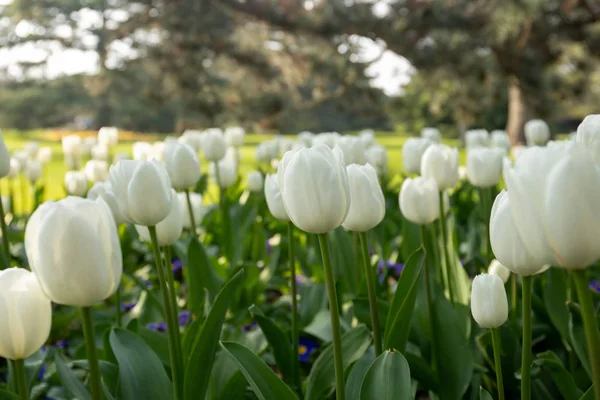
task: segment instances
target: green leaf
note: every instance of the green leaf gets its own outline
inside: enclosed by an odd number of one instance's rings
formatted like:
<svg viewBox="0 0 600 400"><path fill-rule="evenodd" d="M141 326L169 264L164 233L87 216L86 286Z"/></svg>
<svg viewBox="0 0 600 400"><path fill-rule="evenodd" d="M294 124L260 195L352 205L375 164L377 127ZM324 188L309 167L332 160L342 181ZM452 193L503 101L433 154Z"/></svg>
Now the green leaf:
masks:
<svg viewBox="0 0 600 400"><path fill-rule="evenodd" d="M546 309L549 317L552 323L558 331L565 341L569 342L569 313L566 306L567 296L567 284L570 277L566 270L558 268L550 268L547 272L543 274L544 281L543 290L543 296Z"/></svg>
<svg viewBox="0 0 600 400"><path fill-rule="evenodd" d="M410 324L415 304L418 286L418 280L424 265L425 257L425 251L421 248L411 255L407 262L398 282L397 288L389 311L384 337L384 348L388 349L393 348L401 352L405 350L410 330Z"/></svg>
<svg viewBox="0 0 600 400"><path fill-rule="evenodd" d="M582 365L590 378L592 377L592 370L588 355L587 345L580 307L577 303L570 302L568 303L569 317L568 329L569 333L570 342Z"/></svg>
<svg viewBox="0 0 600 400"><path fill-rule="evenodd" d="M198 332L202 326L204 322L204 318L197 318L189 325L187 329L184 333L182 341L182 349L184 360L184 366L186 366L194 344L194 341Z"/></svg>
<svg viewBox="0 0 600 400"><path fill-rule="evenodd" d="M18 395L4 390L0 390L0 400L18 400L20 399Z"/></svg>
<svg viewBox="0 0 600 400"><path fill-rule="evenodd" d="M223 400L242 399L246 390L247 384L246 378L244 376L240 371L236 371L226 382L224 386L219 394L218 399Z"/></svg>
<svg viewBox="0 0 600 400"><path fill-rule="evenodd" d="M353 305L354 313L359 323L362 323L371 328L372 323L370 311L370 304L368 298L364 297L360 297L353 300ZM386 324L390 308L389 301L377 297L376 300L380 329L384 330Z"/></svg>
<svg viewBox="0 0 600 400"><path fill-rule="evenodd" d="M335 378L333 354L333 349L330 344L319 356L316 360L311 370L308 380L306 392L306 400L326 398L333 393L335 385ZM371 343L371 334L364 324L349 331L342 336L342 350L344 366L346 368L360 358L368 348Z"/></svg>
<svg viewBox="0 0 600 400"><path fill-rule="evenodd" d="M197 316L202 316L204 313L205 287L210 295L211 301L216 296L223 281L214 271L209 258L200 242L195 237L189 242L187 261L185 268L186 274L189 284L188 308Z"/></svg>
<svg viewBox="0 0 600 400"><path fill-rule="evenodd" d="M302 300L300 303L299 315L303 326L307 326L310 324L320 311L325 310L327 306L327 293L325 284L315 284L317 283L309 284L308 283L302 286Z"/></svg>
<svg viewBox="0 0 600 400"><path fill-rule="evenodd" d="M61 381L66 389L76 398L84 400L91 399L91 395L90 394L82 382L77 378L73 372L65 363L62 359L62 357L57 351L55 358L55 364L60 377Z"/></svg>
<svg viewBox="0 0 600 400"><path fill-rule="evenodd" d="M375 399L379 400L412 400L412 394L410 370L408 363L402 354L394 350L390 351L386 350L375 360L367 372L362 384L360 391L360 400L367 400Z"/></svg>
<svg viewBox="0 0 600 400"><path fill-rule="evenodd" d="M595 395L594 386L592 385L583 395L579 400L593 400L595 399Z"/></svg>
<svg viewBox="0 0 600 400"><path fill-rule="evenodd" d="M162 332L158 332L147 328L142 326L143 327L139 327L139 335L152 350L159 358L165 367L170 367L170 356L168 344L168 339L166 334Z"/></svg>
<svg viewBox="0 0 600 400"><path fill-rule="evenodd" d="M412 377L422 385L426 389L431 390L435 390L437 387L437 383L435 375L429 363L421 357L408 351L403 354L408 363L410 368Z"/></svg>
<svg viewBox="0 0 600 400"><path fill-rule="evenodd" d="M119 378L120 382L118 398L123 400L146 399L154 398L167 400L173 398L173 391L172 384L159 358L142 339L130 331L114 328L110 334L109 341L119 367Z"/></svg>
<svg viewBox="0 0 600 400"><path fill-rule="evenodd" d="M402 240L400 248L400 252L403 260L408 260L420 247L422 243L421 240L421 231L420 226L413 223L402 217L402 224L401 229L402 237L401 235Z"/></svg>
<svg viewBox="0 0 600 400"><path fill-rule="evenodd" d="M294 358L292 346L290 340L283 330L270 319L264 316L255 306L251 306L249 310L252 313L253 317L263 332L272 349L276 364L283 376L285 380L292 379L292 365Z"/></svg>
<svg viewBox="0 0 600 400"><path fill-rule="evenodd" d="M221 348L237 362L243 375L251 386L256 396L261 400L291 400L298 398L287 385L280 379L275 374L262 360L251 351L239 344L232 342L221 342Z"/></svg>
<svg viewBox="0 0 600 400"><path fill-rule="evenodd" d="M480 387L479 394L479 400L493 400L492 396L482 387Z"/></svg>
<svg viewBox="0 0 600 400"><path fill-rule="evenodd" d="M346 400L358 400L360 395L360 389L367 372L375 360L375 355L374 350L371 346L365 353L352 367L346 381Z"/></svg>
<svg viewBox="0 0 600 400"><path fill-rule="evenodd" d="M547 351L537 355L537 358L534 363L543 369L549 372L556 386L560 392L564 400L577 400L581 397L583 393L577 386L573 377L565 368L560 360L553 351Z"/></svg>
<svg viewBox="0 0 600 400"><path fill-rule="evenodd" d="M204 399L209 383L212 367L215 357L223 323L224 323L227 310L238 286L243 280L244 275L243 270L240 270L229 280L224 284L221 290L217 295L213 304L204 323L198 332L191 351L185 373L184 384L184 399L189 400Z"/></svg>

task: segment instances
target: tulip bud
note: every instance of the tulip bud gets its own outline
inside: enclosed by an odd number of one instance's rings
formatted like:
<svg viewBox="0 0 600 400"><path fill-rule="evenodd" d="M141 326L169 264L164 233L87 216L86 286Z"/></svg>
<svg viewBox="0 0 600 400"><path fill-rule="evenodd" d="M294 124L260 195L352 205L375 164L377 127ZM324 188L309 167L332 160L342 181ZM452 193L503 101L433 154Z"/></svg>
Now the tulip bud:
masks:
<svg viewBox="0 0 600 400"><path fill-rule="evenodd" d="M350 204L349 211L342 225L347 230L359 232L365 232L377 226L383 219L385 215L385 199L379 183L377 174L374 168L369 164L364 165L352 164L346 167L348 179L350 198Z"/></svg>
<svg viewBox="0 0 600 400"><path fill-rule="evenodd" d="M278 145L278 154L284 154L288 151L292 150L295 144L293 140L288 138L276 137L276 141Z"/></svg>
<svg viewBox="0 0 600 400"><path fill-rule="evenodd" d="M191 192L189 194L195 221L195 226L198 227L201 223L203 218L207 212L207 208L203 204L203 200L201 195L197 193ZM186 193L178 193L178 199L183 216L183 227L188 229L192 227L190 215L187 202Z"/></svg>
<svg viewBox="0 0 600 400"><path fill-rule="evenodd" d="M595 162L600 162L600 114L593 115L587 115L578 127L575 140L588 148L594 156Z"/></svg>
<svg viewBox="0 0 600 400"><path fill-rule="evenodd" d="M388 165L388 157L387 150L382 146L374 144L366 152L366 158L369 164L371 164L376 170L379 176L382 176L386 174Z"/></svg>
<svg viewBox="0 0 600 400"><path fill-rule="evenodd" d="M200 164L196 153L193 148L188 145L176 143L170 149L169 153L164 153L166 166L167 171L171 180L172 187L177 190L184 190L196 185L199 180L201 175L200 168Z"/></svg>
<svg viewBox="0 0 600 400"><path fill-rule="evenodd" d="M537 119L528 121L524 126L524 131L528 146L542 146L546 144L550 138L550 131L548 126L545 121Z"/></svg>
<svg viewBox="0 0 600 400"><path fill-rule="evenodd" d="M409 178L405 179L401 187L399 198L399 203L400 209L405 218L416 224L423 225L428 224L438 219L440 214L439 205L440 194L437 186L435 180L421 177Z"/></svg>
<svg viewBox="0 0 600 400"><path fill-rule="evenodd" d="M201 143L202 133L197 130L185 130L179 140L182 144L187 144L191 146L197 154L201 149Z"/></svg>
<svg viewBox="0 0 600 400"><path fill-rule="evenodd" d="M4 142L2 132L0 129L0 178L4 177L9 176L12 165L10 154Z"/></svg>
<svg viewBox="0 0 600 400"><path fill-rule="evenodd" d="M480 274L475 277L472 284L471 299L471 309L473 317L480 327L485 328L497 328L504 324L508 318L508 302L503 282L497 275L485 274Z"/></svg>
<svg viewBox="0 0 600 400"><path fill-rule="evenodd" d="M95 200L100 197L104 200L109 207L111 211L117 226L125 222L125 218L119 208L110 182L108 180L103 182L96 182L88 192L86 197L91 200Z"/></svg>
<svg viewBox="0 0 600 400"><path fill-rule="evenodd" d="M181 235L183 228L183 214L181 206L176 193L172 188L171 190L171 210L167 217L156 225L157 238L159 246L168 246L174 244ZM145 226L135 225L136 229L142 240L149 243L152 242L148 228Z"/></svg>
<svg viewBox="0 0 600 400"><path fill-rule="evenodd" d="M0 330L0 356L12 360L24 359L32 355L40 349L48 339L50 333L52 318L52 312L51 303L42 290L35 274L23 268L8 268L0 272L0 322L0 326L4 328Z"/></svg>
<svg viewBox="0 0 600 400"><path fill-rule="evenodd" d="M278 144L274 141L266 141L259 144L256 149L256 158L257 162L261 163L265 163L269 162L273 159L278 158L279 152L278 148Z"/></svg>
<svg viewBox="0 0 600 400"><path fill-rule="evenodd" d="M98 144L91 149L91 155L92 159L102 161L109 161L109 149L107 146Z"/></svg>
<svg viewBox="0 0 600 400"><path fill-rule="evenodd" d="M245 132L243 128L238 126L234 126L226 128L225 133L225 138L228 146L235 147L240 147L244 144L244 140Z"/></svg>
<svg viewBox="0 0 600 400"><path fill-rule="evenodd" d="M375 132L371 129L365 129L359 132L359 137L362 142L363 146L364 149L368 149L370 147L375 144Z"/></svg>
<svg viewBox="0 0 600 400"><path fill-rule="evenodd" d="M25 175L28 180L33 184L38 181L42 174L42 166L40 162L36 160L30 160L27 164L25 168Z"/></svg>
<svg viewBox="0 0 600 400"><path fill-rule="evenodd" d="M337 143L340 138L340 134L336 132L326 132L316 135L313 139L313 145L319 144L323 144L327 146L331 149L335 147Z"/></svg>
<svg viewBox="0 0 600 400"><path fill-rule="evenodd" d="M433 144L433 142L425 138L408 138L402 148L402 159L405 172L413 174L420 174L421 170L421 160L424 153L429 146Z"/></svg>
<svg viewBox="0 0 600 400"><path fill-rule="evenodd" d="M136 160L141 160L148 161L152 159L153 155L153 147L151 143L145 142L135 142L132 147L133 159Z"/></svg>
<svg viewBox="0 0 600 400"><path fill-rule="evenodd" d="M107 147L111 147L115 146L118 142L118 136L119 132L116 127L101 127L98 133L98 144Z"/></svg>
<svg viewBox="0 0 600 400"><path fill-rule="evenodd" d="M270 174L268 174L265 179L264 187L264 191L267 204L269 210L272 215L276 218L282 221L289 221L289 217L285 208L279 187L277 176Z"/></svg>
<svg viewBox="0 0 600 400"><path fill-rule="evenodd" d="M232 185L236 182L238 175L238 168L236 160L235 161L234 156L230 155L230 156L224 158L218 162L218 179L215 170L215 163L211 163L209 167L209 173L212 179L222 188L226 188Z"/></svg>
<svg viewBox="0 0 600 400"><path fill-rule="evenodd" d="M297 142L301 143L303 147L311 147L313 143L313 139L315 135L311 132L307 131L304 131L297 134Z"/></svg>
<svg viewBox="0 0 600 400"><path fill-rule="evenodd" d="M80 137L76 135L68 135L63 137L62 138L62 148L65 155L73 157L77 157L81 156L83 150L82 141Z"/></svg>
<svg viewBox="0 0 600 400"><path fill-rule="evenodd" d="M506 154L510 148L511 147L509 138L505 131L501 130L494 130L491 134L491 141L492 147L499 148L504 150Z"/></svg>
<svg viewBox="0 0 600 400"><path fill-rule="evenodd" d="M337 144L343 152L344 156L345 165L347 166L353 164L365 165L366 161L365 148L360 138L353 136L343 136L339 138L339 139Z"/></svg>
<svg viewBox="0 0 600 400"><path fill-rule="evenodd" d="M215 162L220 160L224 158L227 148L227 144L221 130L216 128L215 128L204 131L201 142L201 146L204 156L208 161Z"/></svg>
<svg viewBox="0 0 600 400"><path fill-rule="evenodd" d="M511 271L502 265L498 260L494 259L490 264L488 268L488 274L496 275L500 277L503 283L506 283L510 277Z"/></svg>
<svg viewBox="0 0 600 400"><path fill-rule="evenodd" d="M489 140L489 135L487 130L483 129L474 129L466 132L465 135L465 140L467 149L477 148L482 147L487 147Z"/></svg>
<svg viewBox="0 0 600 400"><path fill-rule="evenodd" d="M85 173L78 171L68 171L65 175L64 183L66 191L69 195L82 197L86 194L88 187L87 179L86 178Z"/></svg>
<svg viewBox="0 0 600 400"><path fill-rule="evenodd" d="M248 173L247 178L247 183L248 189L252 192L261 192L263 189L263 178L262 174L258 171L252 171Z"/></svg>
<svg viewBox="0 0 600 400"><path fill-rule="evenodd" d="M94 147L98 145L98 142L97 137L91 136L87 137L83 137L85 138L79 140L81 140L81 146L80 144L81 151L81 155L91 156L92 150Z"/></svg>
<svg viewBox="0 0 600 400"><path fill-rule="evenodd" d="M24 146L23 150L27 156L28 159L31 160L37 159L38 154L39 150L39 143L35 141L28 141Z"/></svg>
<svg viewBox="0 0 600 400"><path fill-rule="evenodd" d="M502 170L504 157L504 153L502 150L479 147L480 148L470 148L467 154L467 176L472 185L477 187L486 188L494 186L500 181Z"/></svg>
<svg viewBox="0 0 600 400"><path fill-rule="evenodd" d="M108 165L106 161L94 160L90 160L85 164L84 172L89 182L95 182L104 181L108 179Z"/></svg>
<svg viewBox="0 0 600 400"><path fill-rule="evenodd" d="M152 161L146 161L124 160L110 167L109 176L112 188L119 208L126 220L137 225L154 226L166 218L171 211L171 186L168 174L164 167L157 161L153 159Z"/></svg>
<svg viewBox="0 0 600 400"><path fill-rule="evenodd" d="M350 197L347 172L343 162L343 153L337 146L333 151L324 144L318 144L309 149L305 148L294 152L286 152L278 168L278 181L286 211L294 224L305 232L319 234L326 233L336 228L342 224L348 213L350 205Z"/></svg>
<svg viewBox="0 0 600 400"><path fill-rule="evenodd" d="M37 157L38 161L43 164L46 164L52 161L52 149L49 147L43 147L39 149Z"/></svg>
<svg viewBox="0 0 600 400"><path fill-rule="evenodd" d="M122 256L117 229L109 208L102 199L92 200L69 196L57 202L45 202L33 213L26 226L25 235L25 248L31 269L36 275L44 292L50 300L59 304L83 307L88 307L111 296L119 286L122 272Z"/></svg>
<svg viewBox="0 0 600 400"><path fill-rule="evenodd" d="M440 131L436 128L428 127L421 129L421 137L430 140L431 142L438 143L441 141L441 135Z"/></svg>
<svg viewBox="0 0 600 400"><path fill-rule="evenodd" d="M8 179L12 179L16 177L21 170L21 166L19 161L11 157L10 162L10 166L9 171L7 177Z"/></svg>
<svg viewBox="0 0 600 400"><path fill-rule="evenodd" d="M458 150L444 145L432 145L424 152L421 162L421 175L426 178L431 178L435 180L439 190L443 191L455 186L459 178L458 168L459 166L459 157Z"/></svg>

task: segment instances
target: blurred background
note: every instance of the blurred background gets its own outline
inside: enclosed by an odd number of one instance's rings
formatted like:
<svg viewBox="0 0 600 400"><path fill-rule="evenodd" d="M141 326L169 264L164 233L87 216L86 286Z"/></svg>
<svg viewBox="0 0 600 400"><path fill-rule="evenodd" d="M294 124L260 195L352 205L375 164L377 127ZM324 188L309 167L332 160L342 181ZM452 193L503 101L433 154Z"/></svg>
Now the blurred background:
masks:
<svg viewBox="0 0 600 400"><path fill-rule="evenodd" d="M399 134L416 134L425 126L437 126L446 137L458 138L469 128L506 129L514 144L523 140L523 123L532 118L546 119L555 133L570 133L586 114L600 111L600 0L137 0L0 0L0 127L27 130L49 128L92 130L111 125L135 132L170 133L213 126L241 125L251 132L351 131L369 128Z"/></svg>

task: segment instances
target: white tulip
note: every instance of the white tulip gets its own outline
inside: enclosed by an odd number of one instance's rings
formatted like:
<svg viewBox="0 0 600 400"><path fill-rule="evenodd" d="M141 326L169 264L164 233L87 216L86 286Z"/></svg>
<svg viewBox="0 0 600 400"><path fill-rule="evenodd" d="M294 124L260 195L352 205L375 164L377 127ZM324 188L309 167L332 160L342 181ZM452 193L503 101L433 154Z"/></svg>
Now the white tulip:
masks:
<svg viewBox="0 0 600 400"><path fill-rule="evenodd" d="M363 146L364 149L368 149L370 147L375 144L375 134L374 130L370 129L365 129L359 132L359 137L362 142Z"/></svg>
<svg viewBox="0 0 600 400"><path fill-rule="evenodd" d="M201 147L205 158L209 161L214 162L219 161L225 157L226 152L227 148L227 144L225 139L221 130L217 128L213 128L203 132L201 143Z"/></svg>
<svg viewBox="0 0 600 400"><path fill-rule="evenodd" d="M91 155L92 159L102 161L109 161L110 155L110 151L108 147L104 145L98 144L91 149Z"/></svg>
<svg viewBox="0 0 600 400"><path fill-rule="evenodd" d="M110 182L108 181L99 181L94 184L87 194L87 198L94 200L100 197L104 200L109 207L111 211L117 226L125 222L125 218L119 208Z"/></svg>
<svg viewBox="0 0 600 400"><path fill-rule="evenodd" d="M68 171L65 175L64 183L66 191L69 195L82 197L86 194L88 187L88 183L84 172L76 171Z"/></svg>
<svg viewBox="0 0 600 400"><path fill-rule="evenodd" d="M439 218L440 214L440 193L435 181L430 178L419 177L415 178L409 178L405 179L401 187L399 198L399 203L400 209L405 218L414 223L420 225L428 224Z"/></svg>
<svg viewBox="0 0 600 400"><path fill-rule="evenodd" d="M493 259L488 268L488 274L492 274L496 275L500 277L503 283L506 283L510 277L511 271L507 268L502 265L497 259Z"/></svg>
<svg viewBox="0 0 600 400"><path fill-rule="evenodd" d="M475 147L468 150L467 157L467 176L472 185L477 187L486 188L494 186L499 183L502 172L504 156L504 151L494 148Z"/></svg>
<svg viewBox="0 0 600 400"><path fill-rule="evenodd" d="M92 200L69 196L57 202L45 202L33 213L27 224L25 232L25 248L31 269L36 275L44 292L50 300L59 304L82 307L88 307L111 296L117 289L120 283L122 272L122 256L117 229L109 207L102 199Z"/></svg>
<svg viewBox="0 0 600 400"><path fill-rule="evenodd" d="M164 153L165 157L164 159L167 171L171 180L172 187L177 190L184 190L196 185L201 176L199 159L194 149L188 145L176 143L169 147L169 151Z"/></svg>
<svg viewBox="0 0 600 400"><path fill-rule="evenodd" d="M550 131L548 126L545 121L537 119L528 121L524 126L524 130L526 139L529 146L542 146L546 144L550 138Z"/></svg>
<svg viewBox="0 0 600 400"><path fill-rule="evenodd" d="M163 141L157 141L159 142L155 142L152 146L152 154L150 158L146 161L150 161L153 157L154 158L159 161L163 161L163 154L165 147L165 142Z"/></svg>
<svg viewBox="0 0 600 400"><path fill-rule="evenodd" d="M364 165L352 164L346 167L348 179L350 198L350 206L349 211L342 225L347 230L359 232L365 232L372 229L382 221L385 215L385 199L378 180L377 171L369 164Z"/></svg>
<svg viewBox="0 0 600 400"><path fill-rule="evenodd" d="M126 220L137 225L154 226L166 218L171 211L171 185L167 170L155 159L148 161L124 160L110 167L109 176L112 188L119 208Z"/></svg>
<svg viewBox="0 0 600 400"><path fill-rule="evenodd" d="M282 221L289 221L289 217L285 208L279 187L278 179L276 175L268 174L265 179L264 186L264 191L267 204L269 210L272 215L276 218Z"/></svg>
<svg viewBox="0 0 600 400"><path fill-rule="evenodd" d="M156 230L158 245L161 246L168 246L173 244L180 238L183 228L183 212L176 191L171 188L171 210L167 217L156 225ZM147 226L135 225L137 231L143 241L150 243L151 239L149 231Z"/></svg>
<svg viewBox="0 0 600 400"><path fill-rule="evenodd" d="M186 144L190 145L194 150L197 154L201 149L201 144L202 132L197 130L185 130L179 140L180 142Z"/></svg>
<svg viewBox="0 0 600 400"><path fill-rule="evenodd" d="M388 163L388 156L386 148L382 146L375 144L370 147L366 152L366 156L367 162L373 166L376 170L379 176L383 176L387 173Z"/></svg>
<svg viewBox="0 0 600 400"><path fill-rule="evenodd" d="M457 149L444 145L435 144L427 148L423 156L421 162L421 175L426 178L431 178L435 180L439 190L442 191L449 189L455 186L459 179L458 166L459 168L459 154Z"/></svg>
<svg viewBox="0 0 600 400"><path fill-rule="evenodd" d="M40 149L39 144L38 142L34 141L30 141L25 144L23 149L26 154L28 159L32 160L37 159L39 150Z"/></svg>
<svg viewBox="0 0 600 400"><path fill-rule="evenodd" d="M68 135L63 137L62 138L62 148L64 154L73 157L77 157L81 156L83 150L82 141L81 137L74 135Z"/></svg>
<svg viewBox="0 0 600 400"><path fill-rule="evenodd" d="M82 139L81 140L81 155L91 156L92 149L98 144L98 142L97 137L93 136L89 136Z"/></svg>
<svg viewBox="0 0 600 400"><path fill-rule="evenodd" d="M40 162L36 160L30 160L27 164L25 168L25 176L30 182L34 183L38 181L42 174L42 166Z"/></svg>
<svg viewBox="0 0 600 400"><path fill-rule="evenodd" d="M508 302L504 285L500 277L492 274L480 274L475 277L472 284L471 299L471 309L473 317L480 327L485 328L497 328L504 324L508 318Z"/></svg>
<svg viewBox="0 0 600 400"><path fill-rule="evenodd" d="M209 166L209 174L214 181L222 188L226 188L232 185L236 182L238 175L238 166L236 161L233 155L229 155L221 160L217 163L211 163ZM218 163L218 178L217 176L215 167Z"/></svg>
<svg viewBox="0 0 600 400"><path fill-rule="evenodd" d="M52 159L52 150L50 147L44 146L46 147L41 147L38 152L37 158L40 163L45 164L49 163Z"/></svg>
<svg viewBox="0 0 600 400"><path fill-rule="evenodd" d="M292 147L293 149L295 143L292 139L284 137L278 137L277 136L276 141L278 145L278 154L284 154L288 151L292 150Z"/></svg>
<svg viewBox="0 0 600 400"><path fill-rule="evenodd" d="M132 147L133 159L136 160L141 160L148 161L153 158L153 145L147 142L139 141L134 143Z"/></svg>
<svg viewBox="0 0 600 400"><path fill-rule="evenodd" d="M23 151L18 151L14 152L11 159L12 159L16 160L19 164L20 168L19 169L24 173L26 169L29 160L28 159L27 154Z"/></svg>
<svg viewBox="0 0 600 400"><path fill-rule="evenodd" d="M298 227L308 233L323 234L335 229L343 223L348 213L350 205L350 196L347 172L343 162L343 154L340 148L336 146L333 151L327 146L323 144L318 144L310 148L306 148L293 152L286 153L278 167L278 181L286 211L292 222Z"/></svg>
<svg viewBox="0 0 600 400"><path fill-rule="evenodd" d="M21 171L21 165L19 161L17 159L11 158L10 161L10 165L8 175L6 176L8 179L12 179L16 177Z"/></svg>
<svg viewBox="0 0 600 400"><path fill-rule="evenodd" d="M245 130L239 126L233 126L225 129L225 136L228 146L235 147L241 147L244 143L245 134Z"/></svg>
<svg viewBox="0 0 600 400"><path fill-rule="evenodd" d="M441 135L440 131L436 128L428 127L426 127L421 130L421 137L428 139L433 142L438 144L441 140Z"/></svg>
<svg viewBox="0 0 600 400"><path fill-rule="evenodd" d="M307 131L304 131L297 134L297 142L301 143L303 147L311 147L313 143L313 139L315 135L311 132Z"/></svg>
<svg viewBox="0 0 600 400"><path fill-rule="evenodd" d="M465 132L465 140L467 149L482 147L487 147L489 143L489 134L487 130L483 129L475 129Z"/></svg>
<svg viewBox="0 0 600 400"><path fill-rule="evenodd" d="M261 192L263 189L263 177L261 172L257 171L252 171L248 173L247 178L247 183L248 189L252 192Z"/></svg>
<svg viewBox="0 0 600 400"><path fill-rule="evenodd" d="M510 144L510 140L508 136L504 130L494 130L491 134L491 143L492 147L504 149L507 153L510 148L511 146Z"/></svg>
<svg viewBox="0 0 600 400"><path fill-rule="evenodd" d="M98 144L107 147L112 147L117 145L118 141L119 132L116 127L101 127L98 133Z"/></svg>
<svg viewBox="0 0 600 400"><path fill-rule="evenodd" d="M333 149L336 145L340 137L340 134L336 132L326 132L316 135L313 139L313 145L320 144L324 144L330 148L331 149Z"/></svg>
<svg viewBox="0 0 600 400"><path fill-rule="evenodd" d="M109 169L107 161L93 160L88 160L84 168L84 172L89 182L93 182L106 181L108 178L108 171Z"/></svg>
<svg viewBox="0 0 600 400"><path fill-rule="evenodd" d="M197 228L201 223L208 210L203 204L203 200L201 195L197 193L190 192L190 201L194 217L195 225ZM183 215L183 227L187 229L192 228L190 215L186 197L186 193L178 193L178 199Z"/></svg>
<svg viewBox="0 0 600 400"><path fill-rule="evenodd" d="M4 177L9 176L12 165L10 154L4 142L2 132L0 129L0 178Z"/></svg>
<svg viewBox="0 0 600 400"><path fill-rule="evenodd" d="M272 160L278 158L279 152L278 143L274 141L266 141L259 144L256 148L256 154L255 152L257 162L262 163L268 163Z"/></svg>
<svg viewBox="0 0 600 400"><path fill-rule="evenodd" d="M366 161L365 146L360 138L355 136L341 136L338 141L337 144L340 148L344 154L344 160L346 166L353 164L365 165Z"/></svg>
<svg viewBox="0 0 600 400"><path fill-rule="evenodd" d="M600 163L600 114L593 115L587 115L578 127L575 140L580 143L586 146L591 153L593 154L595 161Z"/></svg>
<svg viewBox="0 0 600 400"><path fill-rule="evenodd" d="M431 140L424 138L408 138L402 147L402 159L405 172L413 174L420 174L421 170L421 160L424 153L429 146L433 144Z"/></svg>
<svg viewBox="0 0 600 400"><path fill-rule="evenodd" d="M0 357L15 360L24 359L32 355L40 349L48 339L50 334L52 318L52 310L51 303L42 290L34 273L22 268L8 268L0 272L0 322Z"/></svg>

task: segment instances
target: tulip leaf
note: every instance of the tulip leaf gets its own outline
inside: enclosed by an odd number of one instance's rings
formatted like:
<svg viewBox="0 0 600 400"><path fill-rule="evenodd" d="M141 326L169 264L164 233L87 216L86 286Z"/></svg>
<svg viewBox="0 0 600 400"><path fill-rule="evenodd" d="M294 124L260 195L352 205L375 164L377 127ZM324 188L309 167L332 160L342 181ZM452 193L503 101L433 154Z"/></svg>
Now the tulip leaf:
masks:
<svg viewBox="0 0 600 400"><path fill-rule="evenodd" d="M566 306L567 296L567 284L570 278L566 270L558 268L550 268L543 276L544 279L543 294L544 301L547 313L552 323L565 341L569 342L569 313Z"/></svg>
<svg viewBox="0 0 600 400"><path fill-rule="evenodd" d="M308 380L305 399L307 400L328 398L334 390L335 384L335 378L333 354L333 349L329 344L322 352L316 360L312 367ZM346 368L360 358L368 348L371 343L371 334L364 324L349 331L342 336L342 350L344 366Z"/></svg>
<svg viewBox="0 0 600 400"><path fill-rule="evenodd" d="M412 377L417 381L425 388L431 390L435 390L437 387L437 383L435 375L432 369L430 364L426 360L419 356L408 351L404 352L404 356L408 363L410 368Z"/></svg>
<svg viewBox="0 0 600 400"><path fill-rule="evenodd" d="M370 305L369 301L367 297L361 297L353 299L353 307L354 313L359 323L364 323L367 327L372 328L372 321L370 311ZM378 297L377 296L376 302L378 313L380 329L385 329L390 307L389 302Z"/></svg>
<svg viewBox="0 0 600 400"><path fill-rule="evenodd" d="M568 326L570 342L584 369L590 378L592 377L592 370L588 355L587 345L580 307L577 303L568 302L569 318Z"/></svg>
<svg viewBox="0 0 600 400"><path fill-rule="evenodd" d="M299 306L299 316L303 326L308 326L311 322L321 310L325 310L327 305L327 293L325 284L319 283L321 284L313 283L311 284L307 283L302 288L302 300Z"/></svg>
<svg viewBox="0 0 600 400"><path fill-rule="evenodd" d="M582 396L579 400L594 400L595 396L594 385L592 385Z"/></svg>
<svg viewBox="0 0 600 400"><path fill-rule="evenodd" d="M425 251L422 249L417 249L409 258L398 282L398 285L392 303L389 310L384 337L384 348L388 349L393 348L403 353L407 343L410 330L410 325L416 300L418 288L418 280L424 265L425 257Z"/></svg>
<svg viewBox="0 0 600 400"><path fill-rule="evenodd" d="M182 341L182 351L184 359L184 366L186 365L190 354L194 344L194 341L198 332L201 328L204 322L204 318L197 318L190 324L184 333Z"/></svg>
<svg viewBox="0 0 600 400"><path fill-rule="evenodd" d="M264 316L260 310L256 306L251 306L249 310L265 336L272 349L276 364L286 381L292 379L292 364L294 361L294 355L290 339L279 326L278 326L270 319Z"/></svg>
<svg viewBox="0 0 600 400"><path fill-rule="evenodd" d="M360 391L360 400L367 400L375 399L382 400L412 400L412 392L410 370L408 363L402 354L394 350L390 351L386 350L375 360L365 375Z"/></svg>
<svg viewBox="0 0 600 400"><path fill-rule="evenodd" d="M227 310L237 288L242 281L244 276L243 270L240 270L230 279L225 283L216 297L205 321L202 326L198 331L190 354L185 372L184 383L184 399L189 400L200 399L204 399L209 383L211 372L217 349L223 323L224 323Z"/></svg>
<svg viewBox="0 0 600 400"><path fill-rule="evenodd" d="M346 381L346 400L359 400L361 386L367 372L375 360L374 348L370 347L358 360L352 367Z"/></svg>
<svg viewBox="0 0 600 400"><path fill-rule="evenodd" d="M221 348L238 363L240 370L252 388L256 396L261 400L293 400L298 398L287 385L280 379L275 374L260 358L251 351L238 343L230 342L221 342Z"/></svg>
<svg viewBox="0 0 600 400"><path fill-rule="evenodd" d="M487 391L482 387L480 387L479 394L479 400L493 400L493 398L488 391Z"/></svg>
<svg viewBox="0 0 600 400"><path fill-rule="evenodd" d="M204 313L205 289L208 291L211 301L216 296L223 281L215 272L210 260L202 244L194 237L190 242L188 247L187 264L185 267L186 274L189 284L188 308L197 316L202 316Z"/></svg>
<svg viewBox="0 0 600 400"><path fill-rule="evenodd" d="M547 351L537 355L535 362L536 365L549 372L556 386L560 392L564 400L577 400L584 394L578 387L572 375L566 370L561 361L553 351Z"/></svg>
<svg viewBox="0 0 600 400"><path fill-rule="evenodd" d="M83 383L77 378L73 372L65 363L59 353L56 353L55 360L55 364L62 383L67 390L75 397L79 399L85 400L92 399L90 394Z"/></svg>
<svg viewBox="0 0 600 400"><path fill-rule="evenodd" d="M124 400L159 398L167 400L173 398L173 390L171 382L159 358L142 339L130 331L114 328L111 332L109 337L110 345L119 365L119 391L118 398Z"/></svg>
<svg viewBox="0 0 600 400"><path fill-rule="evenodd" d="M422 243L421 238L421 233L420 226L411 222L403 217L401 226L402 240L400 248L400 252L403 260L408 260L420 247Z"/></svg>
<svg viewBox="0 0 600 400"><path fill-rule="evenodd" d="M239 371L235 371L235 372L225 383L218 396L218 400L223 400L240 399L244 398L247 386L247 381L243 374Z"/></svg>

